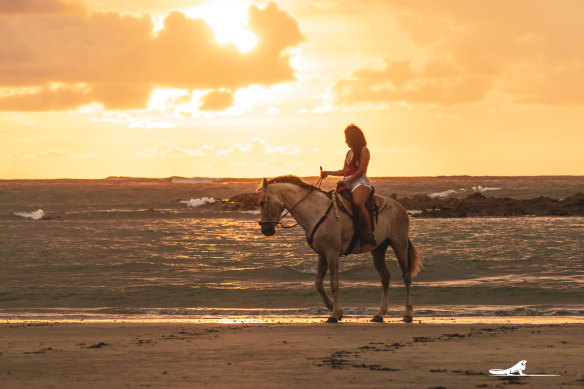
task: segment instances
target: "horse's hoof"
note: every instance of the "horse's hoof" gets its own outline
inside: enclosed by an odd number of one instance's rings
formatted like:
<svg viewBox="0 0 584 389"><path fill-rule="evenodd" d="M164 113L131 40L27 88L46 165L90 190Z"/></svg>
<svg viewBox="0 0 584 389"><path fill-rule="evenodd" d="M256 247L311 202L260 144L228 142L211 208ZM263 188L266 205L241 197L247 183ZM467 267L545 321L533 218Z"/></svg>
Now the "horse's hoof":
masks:
<svg viewBox="0 0 584 389"><path fill-rule="evenodd" d="M375 316L371 319L371 322L374 322L383 323L384 321L383 317L377 315Z"/></svg>
<svg viewBox="0 0 584 389"><path fill-rule="evenodd" d="M406 315L403 317L403 321L407 323L411 323L413 320L412 316Z"/></svg>
<svg viewBox="0 0 584 389"><path fill-rule="evenodd" d="M337 319L333 317L329 317L327 321L325 322L328 323L338 323L338 319Z"/></svg>

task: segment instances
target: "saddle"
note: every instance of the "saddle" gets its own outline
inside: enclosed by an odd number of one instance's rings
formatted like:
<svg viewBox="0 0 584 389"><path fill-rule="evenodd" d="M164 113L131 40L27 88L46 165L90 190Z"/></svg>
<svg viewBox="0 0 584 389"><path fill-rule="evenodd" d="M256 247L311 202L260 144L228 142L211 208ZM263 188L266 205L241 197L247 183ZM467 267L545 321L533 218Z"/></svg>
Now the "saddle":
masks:
<svg viewBox="0 0 584 389"><path fill-rule="evenodd" d="M345 185L337 187L336 196L339 207L350 216L352 217L354 228L354 233L348 248L346 252L342 255L348 255L353 251L359 238L363 226L358 211L355 207L353 202L351 193ZM374 194L375 190L372 186L372 190L366 202L365 206L368 211L371 222L372 232L374 232L375 226L378 222L378 218L379 212L385 208L385 198Z"/></svg>

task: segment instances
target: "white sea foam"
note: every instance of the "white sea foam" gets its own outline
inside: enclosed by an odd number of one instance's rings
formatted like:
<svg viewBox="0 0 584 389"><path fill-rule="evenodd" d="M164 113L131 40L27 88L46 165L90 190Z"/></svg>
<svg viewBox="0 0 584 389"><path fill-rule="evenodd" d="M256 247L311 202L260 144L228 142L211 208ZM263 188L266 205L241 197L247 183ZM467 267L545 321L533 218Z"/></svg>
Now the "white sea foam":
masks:
<svg viewBox="0 0 584 389"><path fill-rule="evenodd" d="M256 215L261 213L261 211L259 210L248 210L246 211L238 211L241 213L248 214L252 214Z"/></svg>
<svg viewBox="0 0 584 389"><path fill-rule="evenodd" d="M432 198L440 197L441 198L446 197L452 194L456 193L456 191L452 190L446 190L446 191L434 193L430 194L429 197Z"/></svg>
<svg viewBox="0 0 584 389"><path fill-rule="evenodd" d="M457 193L464 193L468 191L464 188L460 188L458 191L451 189L440 192L433 193L428 195L428 197L433 198L444 198ZM476 193L481 193L489 191L499 190L502 188L495 188L483 187L480 185L472 187L472 191Z"/></svg>
<svg viewBox="0 0 584 389"><path fill-rule="evenodd" d="M34 220L38 220L42 219L45 215L44 211L41 209L36 210L38 211L30 212L15 212L14 215Z"/></svg>
<svg viewBox="0 0 584 389"><path fill-rule="evenodd" d="M128 209L106 209L102 210L97 210L89 211L87 212L104 213L117 213L132 212L136 212L136 210Z"/></svg>
<svg viewBox="0 0 584 389"><path fill-rule="evenodd" d="M201 177L193 178L173 177L171 179L172 184L173 183L213 183L214 181L213 179L209 178L199 178Z"/></svg>
<svg viewBox="0 0 584 389"><path fill-rule="evenodd" d="M181 203L188 205L186 206L192 208L202 206L200 205L208 204L216 202L217 201L213 198L207 197L202 197L204 198L196 199L191 199L188 201L181 201Z"/></svg>
<svg viewBox="0 0 584 389"><path fill-rule="evenodd" d="M418 215L422 213L424 211L422 210L407 210L407 213L410 215Z"/></svg>
<svg viewBox="0 0 584 389"><path fill-rule="evenodd" d="M68 211L64 213L68 215L81 214L104 213L121 213L142 212L151 211L154 209L117 209L113 208L115 209L97 209L93 210L93 209L77 211ZM156 210L159 211L170 212L173 210L161 209L160 210Z"/></svg>
<svg viewBox="0 0 584 389"><path fill-rule="evenodd" d="M491 188L485 187L487 188L480 186L482 185L479 185L472 188L473 192L476 192L481 193L489 191L499 190L502 188Z"/></svg>

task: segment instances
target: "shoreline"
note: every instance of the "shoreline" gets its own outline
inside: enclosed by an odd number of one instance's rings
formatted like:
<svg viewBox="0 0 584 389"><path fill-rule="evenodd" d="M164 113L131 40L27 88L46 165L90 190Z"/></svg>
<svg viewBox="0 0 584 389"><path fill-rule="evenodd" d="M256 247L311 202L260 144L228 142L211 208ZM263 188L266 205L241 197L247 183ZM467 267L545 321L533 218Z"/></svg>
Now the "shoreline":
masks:
<svg viewBox="0 0 584 389"><path fill-rule="evenodd" d="M581 352L584 347L584 324L437 323L427 324L342 322L338 324L310 323L222 323L45 323L0 323L0 378L4 386L12 388L39 387L107 387L230 388L253 387L266 388L281 387L298 388L332 385L336 387L459 388L495 388L510 384L526 384L530 387L581 387L584 382L583 358ZM526 374L557 375L552 377L502 377L489 375L489 369L507 369L520 360L527 360Z"/></svg>
<svg viewBox="0 0 584 389"><path fill-rule="evenodd" d="M0 319L0 325L13 324L132 324L201 324L205 325L242 324L256 325L267 324L288 324L297 325L326 323L326 314L320 317L310 316L249 316L192 317L186 316L173 316L157 317L153 315L128 315L114 318L93 318L89 317L83 318L61 318L55 319L37 318L4 318ZM573 324L577 325L584 324L584 315L582 316L469 316L447 317L432 317L426 316L414 317L413 325L478 325L482 324L495 325L556 325ZM368 317L345 317L340 321L340 325L344 324L375 325ZM382 324L391 325L406 324L398 317L386 317Z"/></svg>

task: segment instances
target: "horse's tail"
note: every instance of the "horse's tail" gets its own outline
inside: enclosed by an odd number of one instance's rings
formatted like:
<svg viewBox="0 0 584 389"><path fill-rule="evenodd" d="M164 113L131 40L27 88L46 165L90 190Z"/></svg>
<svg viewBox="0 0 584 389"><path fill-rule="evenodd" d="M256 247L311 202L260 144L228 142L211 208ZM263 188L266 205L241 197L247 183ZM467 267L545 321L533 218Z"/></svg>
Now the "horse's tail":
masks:
<svg viewBox="0 0 584 389"><path fill-rule="evenodd" d="M408 239L408 270L411 277L415 277L421 270L423 266L423 261L410 239Z"/></svg>

